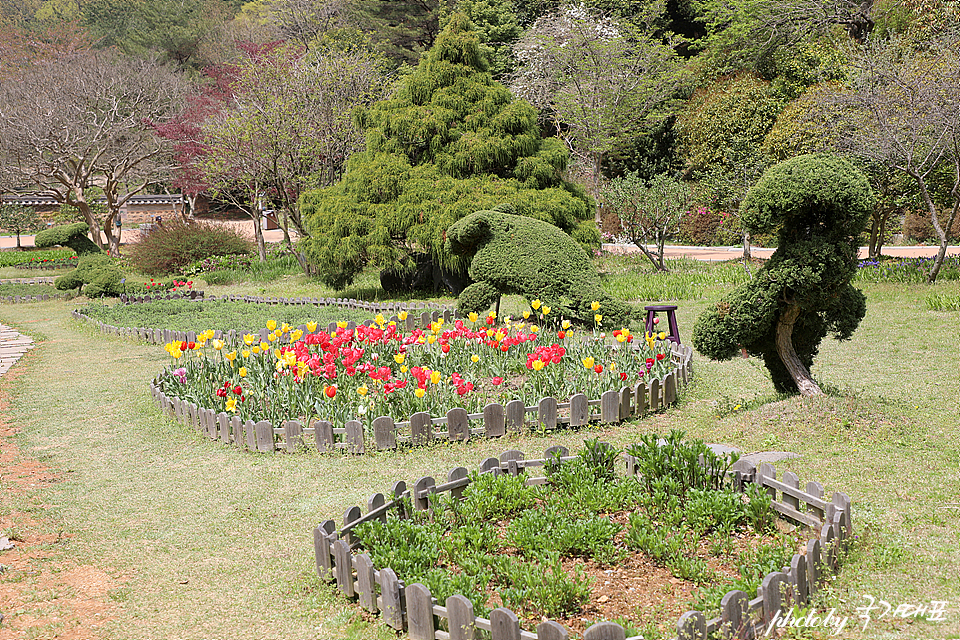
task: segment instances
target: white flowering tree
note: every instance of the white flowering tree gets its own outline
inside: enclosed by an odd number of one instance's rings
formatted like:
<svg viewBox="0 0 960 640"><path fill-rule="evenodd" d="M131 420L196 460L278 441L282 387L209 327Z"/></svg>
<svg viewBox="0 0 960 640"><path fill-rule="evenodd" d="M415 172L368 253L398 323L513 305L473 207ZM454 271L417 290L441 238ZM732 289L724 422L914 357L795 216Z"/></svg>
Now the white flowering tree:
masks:
<svg viewBox="0 0 960 640"><path fill-rule="evenodd" d="M592 175L594 195L598 195L600 171L604 156L619 142L640 135L666 115L681 78L682 65L672 45L650 26L658 15L642 16L632 24L596 16L582 5L574 5L538 19L513 49L519 64L511 82L511 90L537 107Z"/></svg>

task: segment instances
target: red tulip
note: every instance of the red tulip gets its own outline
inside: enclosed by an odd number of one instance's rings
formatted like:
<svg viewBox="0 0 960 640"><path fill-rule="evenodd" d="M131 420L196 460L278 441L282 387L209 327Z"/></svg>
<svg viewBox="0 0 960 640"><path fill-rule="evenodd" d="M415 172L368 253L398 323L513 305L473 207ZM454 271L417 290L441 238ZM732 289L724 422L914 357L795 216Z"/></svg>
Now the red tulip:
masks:
<svg viewBox="0 0 960 640"><path fill-rule="evenodd" d="M337 391L337 387L334 385L330 385L325 388L324 392L328 398L335 398Z"/></svg>

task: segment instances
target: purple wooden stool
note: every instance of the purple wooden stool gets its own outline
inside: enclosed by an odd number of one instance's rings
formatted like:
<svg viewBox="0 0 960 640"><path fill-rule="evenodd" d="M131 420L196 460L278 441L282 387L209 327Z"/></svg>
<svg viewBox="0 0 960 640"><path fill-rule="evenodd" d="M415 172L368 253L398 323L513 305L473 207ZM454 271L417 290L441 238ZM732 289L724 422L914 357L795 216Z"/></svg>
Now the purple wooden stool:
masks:
<svg viewBox="0 0 960 640"><path fill-rule="evenodd" d="M655 326L654 322L657 312L665 312L667 315L669 330L667 339L679 344L681 343L679 336L679 332L675 312L678 307L675 305L653 305L644 307L647 312L646 321L646 331L652 333Z"/></svg>

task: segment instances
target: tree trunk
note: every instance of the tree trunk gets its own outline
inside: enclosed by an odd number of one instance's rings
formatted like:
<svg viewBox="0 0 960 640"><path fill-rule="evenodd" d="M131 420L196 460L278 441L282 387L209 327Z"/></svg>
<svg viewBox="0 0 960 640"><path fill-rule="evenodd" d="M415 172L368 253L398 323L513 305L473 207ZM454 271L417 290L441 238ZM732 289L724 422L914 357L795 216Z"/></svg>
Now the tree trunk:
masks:
<svg viewBox="0 0 960 640"><path fill-rule="evenodd" d="M810 375L806 367L800 360L792 343L792 333L794 325L800 313L801 309L797 303L789 303L787 307L778 320L776 335L776 345L777 351L785 367L795 382L801 395L808 397L822 395L822 391Z"/></svg>
<svg viewBox="0 0 960 640"><path fill-rule="evenodd" d="M288 246L292 246L292 242L289 233L289 223L290 223L288 210L284 207L282 215L282 220L283 242Z"/></svg>
<svg viewBox="0 0 960 640"><path fill-rule="evenodd" d="M258 253L259 259L261 263L266 262L266 257L265 242L260 220L254 211L254 232Z"/></svg>
<svg viewBox="0 0 960 640"><path fill-rule="evenodd" d="M869 244L868 251L868 258L872 260L878 259L880 254L879 248L881 231L880 227L881 223L879 217L875 215L871 221Z"/></svg>
<svg viewBox="0 0 960 640"><path fill-rule="evenodd" d="M937 208L928 190L925 180L922 175L913 175L918 183L923 201L930 215L931 222L939 240L939 249L932 268L927 280L927 284L933 284L936 280L944 262L948 241L947 233L956 217L960 202L955 200L954 205L945 227L940 224Z"/></svg>
<svg viewBox="0 0 960 640"><path fill-rule="evenodd" d="M744 260L748 262L752 259L751 252L750 235L748 231L744 231L743 236L743 256Z"/></svg>

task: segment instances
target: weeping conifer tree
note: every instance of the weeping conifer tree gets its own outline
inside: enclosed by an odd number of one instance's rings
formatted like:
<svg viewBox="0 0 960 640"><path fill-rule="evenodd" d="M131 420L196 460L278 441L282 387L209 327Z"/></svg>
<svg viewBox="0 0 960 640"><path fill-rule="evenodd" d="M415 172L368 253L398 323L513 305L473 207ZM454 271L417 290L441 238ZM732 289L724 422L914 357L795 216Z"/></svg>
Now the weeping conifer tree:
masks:
<svg viewBox="0 0 960 640"><path fill-rule="evenodd" d="M562 179L569 154L557 139L542 139L533 106L513 98L508 89L491 79L489 62L468 18L455 13L416 68L400 80L394 96L355 113L355 122L366 133L366 148L349 159L342 181L333 186L304 193L299 204L312 235L303 241L303 249L324 283L338 289L346 287L367 264L396 269L427 259L435 264L456 271L464 266L444 250L444 231L457 220L476 211L509 203L517 214L550 222L585 244L600 243L596 229L582 221L592 219L594 203L581 188Z"/></svg>

